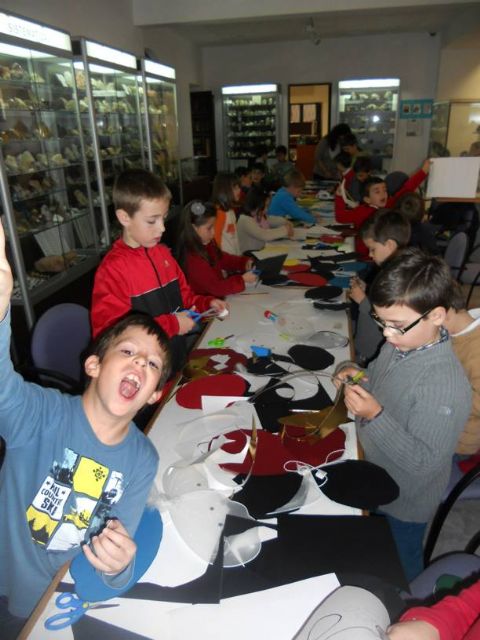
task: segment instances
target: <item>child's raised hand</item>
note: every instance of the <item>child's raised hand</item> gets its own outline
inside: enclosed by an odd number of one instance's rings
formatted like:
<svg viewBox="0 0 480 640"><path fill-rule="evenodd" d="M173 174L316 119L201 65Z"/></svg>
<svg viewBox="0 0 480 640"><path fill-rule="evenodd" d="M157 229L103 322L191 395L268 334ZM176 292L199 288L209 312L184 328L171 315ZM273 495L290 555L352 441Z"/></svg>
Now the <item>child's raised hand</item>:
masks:
<svg viewBox="0 0 480 640"><path fill-rule="evenodd" d="M428 157L424 162L421 168L424 173L428 174L430 170L432 162L431 161Z"/></svg>
<svg viewBox="0 0 480 640"><path fill-rule="evenodd" d="M132 561L136 552L136 544L120 521L116 519L110 519L99 535L92 536L91 543L93 550L86 544L82 547L85 555L90 564L96 569L108 575L116 575L125 569Z"/></svg>
<svg viewBox="0 0 480 640"><path fill-rule="evenodd" d="M13 278L10 265L6 257L6 242L5 235L1 220L0 221L0 319L4 317L8 307L13 287Z"/></svg>
<svg viewBox="0 0 480 640"><path fill-rule="evenodd" d="M256 283L257 279L257 275L252 271L246 271L242 276L243 279L246 284L249 283Z"/></svg>
<svg viewBox="0 0 480 640"><path fill-rule="evenodd" d="M374 419L382 410L382 406L375 398L375 397L358 384L345 385L345 404L348 410L356 416L370 420Z"/></svg>
<svg viewBox="0 0 480 640"><path fill-rule="evenodd" d="M183 335L189 332L194 328L196 324L194 319L189 316L187 311L183 311L175 314L177 318L179 326L179 330L178 331L179 335Z"/></svg>

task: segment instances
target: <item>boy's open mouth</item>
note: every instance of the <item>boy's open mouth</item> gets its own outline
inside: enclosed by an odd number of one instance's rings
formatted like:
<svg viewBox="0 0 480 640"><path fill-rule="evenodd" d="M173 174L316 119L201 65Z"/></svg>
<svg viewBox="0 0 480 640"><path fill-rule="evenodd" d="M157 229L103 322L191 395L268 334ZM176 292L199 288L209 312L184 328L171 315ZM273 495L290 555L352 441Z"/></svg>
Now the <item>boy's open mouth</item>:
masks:
<svg viewBox="0 0 480 640"><path fill-rule="evenodd" d="M121 380L120 387L120 395L127 399L132 399L136 395L140 388L140 379L135 374L129 374Z"/></svg>

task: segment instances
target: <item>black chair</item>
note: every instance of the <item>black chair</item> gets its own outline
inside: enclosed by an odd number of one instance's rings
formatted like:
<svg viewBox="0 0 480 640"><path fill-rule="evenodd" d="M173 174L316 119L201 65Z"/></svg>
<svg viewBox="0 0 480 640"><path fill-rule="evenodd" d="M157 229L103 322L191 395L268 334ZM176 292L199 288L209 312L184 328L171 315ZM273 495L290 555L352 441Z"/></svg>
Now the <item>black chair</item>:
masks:
<svg viewBox="0 0 480 640"><path fill-rule="evenodd" d="M430 527L424 547L424 562L426 567L429 564L434 548L446 519L452 508L458 500L480 500L480 459L467 473L463 474L455 461L452 466L452 473L447 491L443 501L438 508ZM473 554L480 543L480 529L466 545L465 551Z"/></svg>
<svg viewBox="0 0 480 640"><path fill-rule="evenodd" d="M70 393L78 393L82 392L83 368L83 353L91 340L91 333L88 309L80 305L71 303L63 303L50 308L39 318L33 330L31 341L31 355L34 367L26 372L26 377L34 380L43 386L51 386Z"/></svg>
<svg viewBox="0 0 480 640"><path fill-rule="evenodd" d="M464 268L465 262L467 258L468 246L468 235L464 232L458 232L453 235L449 241L444 254L444 260L450 268L452 276L455 280L459 281Z"/></svg>

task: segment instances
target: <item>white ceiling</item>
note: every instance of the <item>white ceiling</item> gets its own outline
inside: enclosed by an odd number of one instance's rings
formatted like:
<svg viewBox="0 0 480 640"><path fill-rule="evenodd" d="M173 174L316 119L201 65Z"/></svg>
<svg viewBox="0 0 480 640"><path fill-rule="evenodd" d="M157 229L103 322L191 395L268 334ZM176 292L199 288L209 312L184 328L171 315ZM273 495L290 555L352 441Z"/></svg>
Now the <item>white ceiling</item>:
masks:
<svg viewBox="0 0 480 640"><path fill-rule="evenodd" d="M469 16L473 11L478 20L468 21L472 32L464 38L462 46L479 46L480 38L480 1L461 3L359 10L349 11L322 12L317 14L301 14L283 17L205 21L198 21L198 17L191 22L174 23L167 25L180 35L199 46L212 46L298 40L314 40L326 38L384 33L418 32L443 33L464 14ZM143 27L160 27L159 23L147 26L144 22Z"/></svg>

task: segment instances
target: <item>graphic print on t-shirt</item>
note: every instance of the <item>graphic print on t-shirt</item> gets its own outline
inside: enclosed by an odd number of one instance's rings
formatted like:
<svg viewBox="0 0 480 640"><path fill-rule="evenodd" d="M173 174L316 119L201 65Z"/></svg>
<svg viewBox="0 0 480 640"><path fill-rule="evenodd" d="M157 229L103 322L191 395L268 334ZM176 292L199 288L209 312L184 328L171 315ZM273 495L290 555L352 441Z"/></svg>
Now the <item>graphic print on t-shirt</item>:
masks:
<svg viewBox="0 0 480 640"><path fill-rule="evenodd" d="M110 469L93 459L79 455L66 447L62 464L54 461L49 475L46 477L26 513L32 537L34 541L50 550L60 551L70 549L79 545L86 538L87 530L97 531L102 526L108 517L112 506L120 499L124 489L123 474Z"/></svg>

